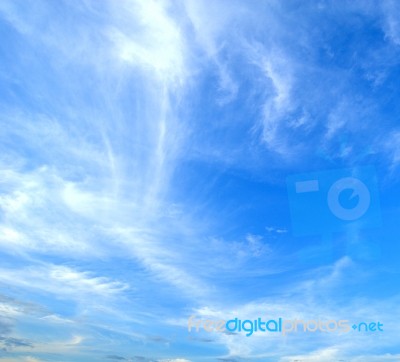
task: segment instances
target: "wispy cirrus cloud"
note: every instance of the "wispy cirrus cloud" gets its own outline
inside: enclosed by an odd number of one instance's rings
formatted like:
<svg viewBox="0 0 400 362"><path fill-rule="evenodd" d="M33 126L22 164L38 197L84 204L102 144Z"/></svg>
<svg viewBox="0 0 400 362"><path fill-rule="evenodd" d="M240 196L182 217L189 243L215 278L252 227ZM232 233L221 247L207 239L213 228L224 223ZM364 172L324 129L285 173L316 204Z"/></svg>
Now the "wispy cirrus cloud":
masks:
<svg viewBox="0 0 400 362"><path fill-rule="evenodd" d="M395 78L398 61L395 3L345 2L339 7L326 0L315 4L294 4L276 2L194 1L181 2L124 0L119 2L52 3L3 1L0 5L1 27L4 38L0 58L1 97L0 168L0 241L2 262L0 281L7 297L0 299L0 330L8 347L8 360L87 360L93 357L133 361L181 362L217 359L230 362L241 358L324 359L396 358L396 351L385 357L385 350L397 344L392 334L385 340L368 340L368 350L356 349L361 341L324 336L311 342L304 335L284 340L226 334L189 341L183 322L190 312L224 318L231 316L259 317L261 313L281 313L288 317L343 316L391 320L386 310L396 310L397 294L393 289L381 300L346 295L357 288L359 295L369 295L367 281L382 272L374 265L369 274L341 248L330 265L301 265L297 251L312 241L291 236L284 177L301 169L341 167L370 162L392 172L389 184L395 183L398 158ZM385 203L396 198L382 190ZM393 264L384 274L393 281Z"/></svg>

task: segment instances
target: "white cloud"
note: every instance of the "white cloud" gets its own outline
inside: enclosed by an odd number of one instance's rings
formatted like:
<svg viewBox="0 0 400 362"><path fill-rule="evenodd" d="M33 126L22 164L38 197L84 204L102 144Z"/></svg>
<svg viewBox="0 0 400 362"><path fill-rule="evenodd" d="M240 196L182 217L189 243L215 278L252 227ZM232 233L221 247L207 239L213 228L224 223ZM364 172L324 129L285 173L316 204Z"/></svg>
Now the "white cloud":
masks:
<svg viewBox="0 0 400 362"><path fill-rule="evenodd" d="M186 85L195 93L197 78L219 77L213 95L220 111L241 94L236 111L246 106L256 115L233 138L249 133L253 139L234 150L215 140L210 154L203 150L205 139L200 139L199 153L205 154L205 162L218 157L229 159L232 165L252 162L243 150L248 146L268 171L274 167L269 160L283 160L301 160L318 145L318 141L332 142L341 131L353 131L359 127L362 112L354 112L353 118L346 117L355 105L351 98L341 92L332 80L347 75L340 72L326 80L330 74L313 62L315 34L308 31L307 17L294 16L279 2L251 6L233 1L198 2L194 0L176 4L166 1L121 0L118 4L112 1L69 4L69 16L55 16L43 2L28 11L10 1L1 2L0 12L19 33L21 44L33 44L42 57L35 58L43 67L37 75L28 68L25 78L12 73L13 85L21 84L35 106L4 109L1 136L1 206L0 243L3 252L24 262L25 267L13 268L2 265L0 279L4 284L59 300L68 300L87 307L82 313L88 325L143 340L143 336L117 324L129 323L136 326L145 318L152 318L162 310L147 311L146 300L173 295L174 301L185 302L200 315L257 317L266 312L295 316L335 316L338 312L351 317L354 307L360 317L387 316L380 311L394 309L394 301L369 303L355 298L347 308L333 298L334 291L356 267L347 257L327 268L313 269L305 280L300 277L290 282L291 289L270 284L267 278L256 299L243 293L236 305L232 297L238 284L250 282L246 293L259 278L249 278L275 274L291 268L274 253L262 236L250 233L229 242L215 237L206 214L201 221L193 220L196 213L203 214L207 207L180 194L173 178L182 158L190 158L191 144L197 136L191 133L191 122L180 108ZM339 347L310 353L302 348L305 338L293 339L293 347L280 340L221 335L218 342L229 350L230 356L253 356L277 345L277 352L329 359L339 350L351 351L355 344L334 341ZM40 351L70 351L88 340L85 334L73 334L49 346L41 345ZM121 300L136 289L143 290L140 312L119 310ZM39 322L79 329L73 317L68 319L51 310ZM393 132L385 143L395 165L400 159L398 133ZM12 318L21 318L25 311L12 303L0 303L0 311ZM387 35L397 44L398 23L389 13ZM332 83L334 101L327 106L323 95L314 96ZM341 148L339 158L346 160L358 150L356 145ZM315 139L309 140L308 133L316 124L323 129ZM66 262L62 265L37 261L55 256ZM117 276L110 277L100 262L115 269ZM269 227L266 231L276 234L287 233L286 229ZM198 129L207 129L208 125L201 114ZM133 265L130 275L117 263ZM264 147L273 154L264 159ZM381 347L383 341L373 341L372 346ZM178 358L162 362L188 362ZM228 121L227 131L237 129ZM338 55L330 48L330 60ZM29 52L27 60L32 60L36 52ZM93 315L102 321L87 320ZM363 102L356 109L368 108ZM178 205L174 197L183 196ZM282 301L272 299L283 294ZM14 141L10 151L5 147ZM76 19L73 27L68 19Z"/></svg>
<svg viewBox="0 0 400 362"><path fill-rule="evenodd" d="M354 357L349 356L345 354L339 350L334 348L327 348L309 354L301 355L293 355L281 358L280 357L280 362L304 361L309 362L330 362L335 361L358 362L366 361L371 362L380 362L399 361L400 355L395 355L390 353L379 355L374 354L368 355L361 355Z"/></svg>
<svg viewBox="0 0 400 362"><path fill-rule="evenodd" d="M22 357L24 356L18 357L12 357L9 356L5 357L0 357L0 361L13 362L44 362L44 360L40 359L30 356Z"/></svg>
<svg viewBox="0 0 400 362"><path fill-rule="evenodd" d="M397 15L400 11L400 6L398 1L392 0L387 0L380 3L383 9L384 17L384 24L383 26L387 36L392 42L398 46L400 45L400 23L399 19Z"/></svg>
<svg viewBox="0 0 400 362"><path fill-rule="evenodd" d="M116 295L127 290L128 285L124 283L110 280L109 278L96 276L89 272L84 272L75 270L69 267L49 264L50 265L29 267L20 269L12 269L0 268L0 280L4 283L16 285L24 288L49 292L65 298L78 299L85 299L93 295L106 298Z"/></svg>
<svg viewBox="0 0 400 362"><path fill-rule="evenodd" d="M347 320L351 323L357 323L361 321L379 321L383 323L384 329L381 336L359 335L350 332L346 334L334 333L326 333L310 335L310 333L289 333L286 337L279 334L256 332L250 337L245 337L243 332L233 335L222 334L216 332L211 335L217 343L226 347L229 352L226 358L255 358L278 357L284 355L300 359L315 361L331 361L335 358L344 357L351 359L358 355L374 354L378 350L383 350L394 342L395 337L393 331L399 329L392 321L392 316L396 314L398 296L385 300L367 300L355 297L348 299L343 303L339 300L335 300L334 296L342 290L363 277L353 262L346 257L334 264L324 268L311 270L309 276L304 279L296 281L280 290L279 299L276 299L266 287L265 296L242 304L238 303L226 304L224 308L208 305L195 309L189 314L195 316L199 319L227 320L235 318L253 320L260 317L264 319L275 319L330 320ZM187 329L187 319L179 321L169 321L174 324L179 324ZM368 338L368 348L364 345ZM328 343L332 348L324 348ZM350 281L348 275L352 276Z"/></svg>
<svg viewBox="0 0 400 362"><path fill-rule="evenodd" d="M383 141L385 149L390 156L391 160L389 161L391 161L390 165L392 170L396 169L398 167L400 160L400 131L396 130L395 130L385 137L385 140Z"/></svg>

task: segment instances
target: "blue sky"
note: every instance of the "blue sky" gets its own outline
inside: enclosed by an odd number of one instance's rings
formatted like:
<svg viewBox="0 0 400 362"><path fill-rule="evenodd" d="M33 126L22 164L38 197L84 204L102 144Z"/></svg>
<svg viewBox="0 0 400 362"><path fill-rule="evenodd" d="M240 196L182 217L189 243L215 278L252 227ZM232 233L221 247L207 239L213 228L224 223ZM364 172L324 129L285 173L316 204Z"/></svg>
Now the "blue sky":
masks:
<svg viewBox="0 0 400 362"><path fill-rule="evenodd" d="M399 227L400 97L400 7L397 1L238 1L232 0L192 1L10 1L0 2L0 259L0 361L86 361L184 362L293 361L400 361L399 333ZM373 186L370 218L336 224L321 216L326 206L302 199L299 214L312 216L325 232L321 235L312 230L297 236L289 183L301 173L304 180L312 176L333 182L336 177L365 175ZM188 333L188 318L193 314L199 319L268 318L339 320L382 322L385 330L380 333L294 333L286 336L269 334Z"/></svg>

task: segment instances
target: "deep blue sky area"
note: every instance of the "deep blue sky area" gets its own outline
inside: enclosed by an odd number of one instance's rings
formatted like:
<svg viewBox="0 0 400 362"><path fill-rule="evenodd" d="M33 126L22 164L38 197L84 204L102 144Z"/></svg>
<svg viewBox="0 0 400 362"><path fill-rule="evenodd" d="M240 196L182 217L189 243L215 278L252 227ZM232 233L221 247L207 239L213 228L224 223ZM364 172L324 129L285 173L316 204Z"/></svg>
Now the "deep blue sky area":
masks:
<svg viewBox="0 0 400 362"><path fill-rule="evenodd" d="M142 362L295 362L379 362L400 361L399 337L400 293L400 203L400 2L393 0L318 1L160 0L48 1L2 0L0 10L0 362L74 362L119 361ZM256 321L264 321L270 326L264 331ZM223 321L224 330L217 330L216 322Z"/></svg>

